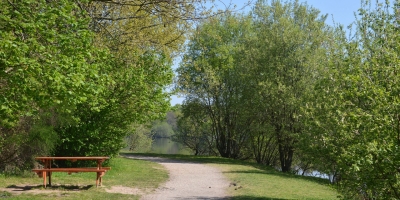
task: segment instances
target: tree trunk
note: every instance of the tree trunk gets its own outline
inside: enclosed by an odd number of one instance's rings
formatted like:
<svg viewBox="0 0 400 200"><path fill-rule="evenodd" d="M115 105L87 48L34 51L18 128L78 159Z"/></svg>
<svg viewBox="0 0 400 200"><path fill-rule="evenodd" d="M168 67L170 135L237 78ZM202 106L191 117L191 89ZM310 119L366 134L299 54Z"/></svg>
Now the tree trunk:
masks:
<svg viewBox="0 0 400 200"><path fill-rule="evenodd" d="M284 141L278 140L279 142L279 152L281 167L282 172L290 172L291 168L294 151L292 145L290 144L285 144L281 142L286 142Z"/></svg>

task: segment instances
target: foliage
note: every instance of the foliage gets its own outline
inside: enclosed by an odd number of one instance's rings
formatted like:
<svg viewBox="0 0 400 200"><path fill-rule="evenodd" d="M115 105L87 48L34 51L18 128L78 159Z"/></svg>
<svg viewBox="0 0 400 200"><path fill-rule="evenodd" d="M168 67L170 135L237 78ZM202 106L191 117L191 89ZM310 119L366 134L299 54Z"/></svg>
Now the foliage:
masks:
<svg viewBox="0 0 400 200"><path fill-rule="evenodd" d="M139 57L135 66L130 66L114 68L112 77L114 78L115 84L110 86L103 98L109 99L108 105L96 112L91 112L88 105L82 104L77 114L80 118L80 123L74 126L61 127L57 130L62 136L62 142L57 149L56 154L60 156L83 155L116 155L120 149L124 147L123 141L128 132L130 124L141 123L159 118L164 115L169 105L168 98L168 94L163 92L164 87L170 83L172 79L172 74L169 62L162 56L155 54L149 52ZM131 70L130 67L136 67L135 71Z"/></svg>
<svg viewBox="0 0 400 200"><path fill-rule="evenodd" d="M263 103L259 103L257 109L264 112L259 114L265 121L267 125L271 126L278 146L279 158L282 171L290 172L297 142L304 129L304 122L299 118L302 114L300 108L305 103L309 92L312 88L314 77L324 62L325 49L327 46L323 43L329 39L329 30L324 22L326 16L320 16L319 11L313 8L295 1L288 2L284 4L279 1L272 1L269 5L260 0L255 8L255 22L257 29L257 37L253 42L254 51L251 59L255 60L255 70L259 72L254 78L258 81L259 94L262 98Z"/></svg>
<svg viewBox="0 0 400 200"><path fill-rule="evenodd" d="M215 144L214 138L210 135L210 123L209 119L202 106L191 101L190 105L186 104L182 106L182 116L178 118L177 130L174 135L172 139L175 141L183 144L187 147L195 152L195 155L216 155Z"/></svg>
<svg viewBox="0 0 400 200"><path fill-rule="evenodd" d="M241 41L248 32L250 25L250 17L229 14L220 16L208 20L198 26L189 43L187 52L180 66L177 70L178 76L178 89L187 95L184 105L200 105L205 112L210 125L209 137L213 138L220 155L224 157L239 158L247 140L246 134L248 127L246 120L241 120L241 112L243 108L241 104L245 97L240 94L243 89L241 80L239 70L235 69L242 67L237 65L242 46ZM201 118L196 120L200 122Z"/></svg>
<svg viewBox="0 0 400 200"><path fill-rule="evenodd" d="M312 144L311 152L319 162L329 158L330 168L338 172L338 185L348 198L359 199L400 199L400 172L398 167L400 163L399 148L400 143L399 128L399 78L398 74L399 54L398 10L396 3L391 11L389 3L377 5L376 9L371 9L371 2L365 2L359 12L361 17L357 22L357 33L355 39L348 41L338 40L339 46L331 53L335 56L330 63L326 72L320 80L315 92L316 101L309 104L307 108L310 119L309 139Z"/></svg>
<svg viewBox="0 0 400 200"><path fill-rule="evenodd" d="M15 164L24 163L30 163L32 154L49 154L56 141L50 138L58 138L53 131L57 125L65 123L75 123L76 116L72 115L79 104L86 103L91 105L90 110L97 110L106 104L106 100L98 97L104 92L111 81L109 76L105 71L111 67L104 62L108 55L106 51L94 48L92 41L93 34L87 29L88 19L73 2L60 0L48 2L44 1L0 1L0 66L0 91L1 95L0 102L0 133L1 141L5 141L1 147L1 155L7 155L12 157L11 161ZM38 150L44 146L49 148L45 151ZM24 150L27 145L33 145L29 150ZM4 152L11 150L11 154ZM39 139L48 138L44 140Z"/></svg>
<svg viewBox="0 0 400 200"><path fill-rule="evenodd" d="M11 126L18 122L19 116L31 116L41 108L50 108L54 106L65 112L71 112L77 104L90 100L93 107L100 106L100 100L95 97L104 90L108 75L101 72L104 68L99 61L104 57L104 52L94 49L91 45L91 34L85 25L89 22L79 11L76 6L68 1L56 1L49 4L44 1L3 2L1 6L2 11L1 22L1 48L0 57L2 94L1 103L1 110L2 126ZM64 9L56 9L60 6Z"/></svg>
<svg viewBox="0 0 400 200"><path fill-rule="evenodd" d="M178 118L181 114L181 108L179 104L171 108L172 110L167 112L166 117L166 123L168 123L171 127L174 132L177 130L177 122Z"/></svg>
<svg viewBox="0 0 400 200"><path fill-rule="evenodd" d="M166 138L171 137L174 133L172 126L170 126L167 122L163 121L164 122L159 121L155 121L153 124L153 126L151 132L152 132L154 137L161 138Z"/></svg>
<svg viewBox="0 0 400 200"><path fill-rule="evenodd" d="M275 137L273 127L267 124L259 124L253 123L252 126L252 132L249 132L252 134L251 141L251 150L253 151L253 155L256 162L262 164L269 166L278 166L279 157L278 150L278 144Z"/></svg>
<svg viewBox="0 0 400 200"><path fill-rule="evenodd" d="M102 45L106 45L115 52L137 52L140 54L149 49L162 51L168 56L175 54L179 51L186 38L187 32L192 29L192 22L198 19L211 15L211 11L203 5L208 0L191 0L169 1L159 1L147 0L143 1L135 0L109 1L95 0L82 5L89 15L92 20L90 25L91 29L95 31ZM123 54L121 58L127 62L135 60Z"/></svg>
<svg viewBox="0 0 400 200"><path fill-rule="evenodd" d="M129 149L129 151L136 152L134 151L147 152L151 149L152 142L152 138L153 136L149 127L145 125L139 125L132 127L132 132L128 134L126 138L126 142Z"/></svg>
<svg viewBox="0 0 400 200"><path fill-rule="evenodd" d="M142 1L134 0L112 1L95 0L69 1L64 0L48 1L10 1L0 2L0 114L0 153L4 158L18 159L24 151L22 147L31 142L30 138L49 137L40 144L36 140L32 143L39 146L32 148L27 158L34 154L49 155L115 155L123 145L123 140L129 131L132 124L146 123L162 117L168 109L170 94L165 88L172 83L171 61L184 43L186 34L192 27L192 21L211 15L210 11L202 6L205 0L166 1ZM45 145L48 149L39 149Z"/></svg>
<svg viewBox="0 0 400 200"><path fill-rule="evenodd" d="M33 150L27 157L32 157L32 154L50 155L116 155L122 145L130 124L150 121L163 116L169 106L169 94L164 90L172 82L171 54L167 51L169 47L161 48L150 46L115 50L108 43L109 37L100 38L101 34L95 30L91 30L94 20L83 8L93 2L81 1L74 2L61 0L49 2L43 1L1 2L0 43L0 92L2 96L0 100L1 134L1 150L8 149L15 162L14 151L22 152L22 145L28 142L27 138L35 137L35 126L43 126L41 130L49 130L55 137L49 134L47 138L59 138L45 144L31 143L44 146L48 145L48 151ZM14 148L10 148L9 140L15 141ZM128 31L119 26L121 32ZM155 17L149 17L150 22ZM14 140L15 136L21 140ZM129 60L123 59L129 56Z"/></svg>
<svg viewBox="0 0 400 200"><path fill-rule="evenodd" d="M155 139L166 138L173 138L177 130L177 118L180 114L181 110L180 105L176 106L172 107L170 111L168 111L163 120L159 119L154 120L146 124L134 125L131 126L131 130L126 138L126 142L129 148L129 151L140 152L149 152L152 147L158 144L154 142Z"/></svg>
<svg viewBox="0 0 400 200"><path fill-rule="evenodd" d="M295 146L304 128L304 122L300 120L301 112L301 106L305 104L315 79L325 59L327 45L325 41L330 39L330 29L324 24L325 16L320 16L318 10L295 1L284 3L280 1L273 1L269 4L264 1L258 1L251 15L244 16L231 14L224 15L204 22L198 26L189 43L187 51L178 70L178 88L187 95L184 106L201 105L200 109L204 110L211 125L208 132L214 139L220 155L224 157L245 158L252 154L258 162L273 165L277 163L277 152L282 171L290 171L295 150ZM187 115L194 118L199 117L193 112Z"/></svg>
<svg viewBox="0 0 400 200"><path fill-rule="evenodd" d="M79 117L79 123L71 126L60 127L58 131L62 136L62 141L57 149L56 155L74 155L78 154L93 155L99 154L116 155L120 148L124 146L123 141L129 131L132 124L148 123L156 119L161 119L168 109L170 93L165 90L167 86L171 84L172 78L171 60L184 41L184 35L190 28L190 21L198 16L197 10L192 3L199 3L203 1L162 2L154 1L90 1L86 3L77 3L86 12L90 18L89 28L95 32L95 45L99 48L107 47L114 56L107 61L114 67L107 72L112 80L102 98L108 99L107 105L95 112L90 110L91 104L80 104L80 110L76 113ZM163 137L173 135L173 130L167 130L170 126L165 124L152 131L158 133ZM163 134L159 131L168 131ZM147 139L141 137L147 143Z"/></svg>

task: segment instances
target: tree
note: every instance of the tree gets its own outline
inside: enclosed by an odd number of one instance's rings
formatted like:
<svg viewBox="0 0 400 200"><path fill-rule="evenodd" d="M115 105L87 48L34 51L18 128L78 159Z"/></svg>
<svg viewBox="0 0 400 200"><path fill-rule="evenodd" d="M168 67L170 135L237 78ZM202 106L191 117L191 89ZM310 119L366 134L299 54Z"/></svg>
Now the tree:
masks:
<svg viewBox="0 0 400 200"><path fill-rule="evenodd" d="M173 131L176 131L177 129L177 122L178 118L181 114L181 113L180 109L181 111L180 105L177 105L180 107L175 106L175 108L172 108L172 110L168 112L167 113L166 117L166 121L171 127Z"/></svg>
<svg viewBox="0 0 400 200"><path fill-rule="evenodd" d="M278 143L275 136L273 127L264 121L260 120L254 120L254 122L251 126L251 132L248 133L251 135L250 147L253 153L254 158L257 163L266 165L271 166L278 166L279 156L278 147ZM260 117L260 119L265 119L265 117Z"/></svg>
<svg viewBox="0 0 400 200"><path fill-rule="evenodd" d="M97 111L91 111L91 104L81 104L78 111L75 114L79 116L80 122L75 125L63 126L57 129L62 138L60 143L57 148L56 155L61 156L84 155L116 155L121 148L125 147L124 140L131 129L131 124L140 124L148 122L164 117L169 105L168 94L164 92L164 88L172 81L172 70L168 61L161 55L149 52L138 57L135 66L126 65L115 60L116 67L112 70L112 75L114 82L104 94L103 98L108 99L107 105Z"/></svg>
<svg viewBox="0 0 400 200"><path fill-rule="evenodd" d="M95 96L105 90L109 77L104 72L109 66L102 63L102 59L107 56L106 52L93 48L91 41L92 35L86 26L88 21L72 2L56 1L49 4L43 1L33 2L28 1L22 2L14 2L8 1L1 4L2 9L1 38L1 55L0 59L1 73L1 92L3 97L1 101L1 117L3 126L11 126L18 122L20 116L31 116L37 113L38 108L50 108L54 106L60 107L64 112L71 112L77 104L90 100L94 106L99 106L105 102Z"/></svg>
<svg viewBox="0 0 400 200"><path fill-rule="evenodd" d="M108 87L103 97L109 99L108 106L94 112L90 110L91 105L84 104L80 105L80 123L74 126L61 127L58 131L62 136L62 142L57 149L56 155L93 154L100 154L115 155L123 145L123 141L132 124L148 123L156 119L161 119L168 110L170 93L165 90L171 84L173 75L171 67L171 60L184 41L186 32L190 29L191 20L208 13L197 14L198 9L192 3L199 4L203 1L132 1L126 0L124 1L99 1L77 2L81 9L85 11L90 19L89 28L96 34L95 43L98 48L108 48L114 56L112 60L114 67L108 71L113 81Z"/></svg>
<svg viewBox="0 0 400 200"><path fill-rule="evenodd" d="M287 172L291 170L294 155L297 142L304 129L304 123L299 116L302 116L301 107L306 103L306 99L313 85L314 77L320 69L324 59L326 48L324 42L329 39L329 31L324 22L326 16L320 16L319 11L313 8L295 1L288 2L284 4L278 0L268 4L263 1L258 1L254 10L256 36L252 42L250 59L248 62L253 63L254 76L252 78L258 82L255 85L257 93L253 94L255 97L258 93L258 97L264 99L257 104L255 113L258 113L273 132L278 146L279 158L282 171Z"/></svg>
<svg viewBox="0 0 400 200"><path fill-rule="evenodd" d="M177 70L178 76L178 89L187 95L183 106L200 105L205 111L210 121L210 132L215 141L216 147L220 155L224 157L238 158L242 157L241 151L245 146L248 138L247 131L249 127L248 121L240 119L242 112L241 101L246 97L241 95L240 91L244 90L239 72L240 65L235 65L239 62L234 57L240 55L242 49L241 41L248 32L251 22L250 17L229 14L209 19L197 27L190 40L187 51L180 66Z"/></svg>
<svg viewBox="0 0 400 200"><path fill-rule="evenodd" d="M171 60L184 41L184 33L191 28L190 21L209 13L198 13L199 9L193 3L200 3L205 1L113 1L109 0L87 1L44 0L42 1L1 1L0 6L0 48L0 92L1 96L0 103L0 145L8 144L8 141L20 138L19 145L0 146L2 153L6 150L10 153L6 157L13 157L19 146L27 146L31 141L26 139L36 131L31 127L42 126L48 130L42 137L54 142L51 151L44 152L38 151L33 153L63 155L92 155L97 154L116 155L132 124L148 122L160 117L168 110L170 94L165 90L172 80Z"/></svg>
<svg viewBox="0 0 400 200"><path fill-rule="evenodd" d="M135 126L132 126L132 132L127 136L126 141L129 151L136 151L145 152L150 150L152 145L152 134L149 125L139 125Z"/></svg>
<svg viewBox="0 0 400 200"><path fill-rule="evenodd" d="M82 9L86 10L91 19L90 28L96 32L101 45L106 45L114 52L124 52L126 53L118 56L123 60L128 61L134 61L129 55L129 51L140 54L150 49L163 52L169 58L177 55L181 50L188 34L192 29L195 22L202 19L225 12L224 10L212 11L208 6L213 4L213 0L180 0L178 1L130 0L115 1L111 0L94 0L87 3L79 3ZM231 9L231 5L227 4L225 9Z"/></svg>
<svg viewBox="0 0 400 200"><path fill-rule="evenodd" d="M94 48L92 41L93 35L87 27L88 19L73 2L60 0L61 1L0 1L0 8L0 66L0 137L3 145L0 149L2 159L12 159L1 163L22 164L29 163L32 154L41 153L45 154L50 153L56 143L58 137L55 133L54 128L61 124L75 124L76 116L70 114L76 111L78 105L90 101L91 110L97 110L106 104L106 99L100 98L111 81L109 75L105 72L111 67L107 61L109 55L106 50ZM45 141L50 148L45 151L38 150L36 145L26 152L25 148L41 141Z"/></svg>
<svg viewBox="0 0 400 200"><path fill-rule="evenodd" d="M315 93L316 101L308 106L311 128L307 131L311 137L307 137L313 145L312 152L316 158L330 158L333 167L337 170L339 175L337 181L340 188L344 193L346 198L381 199L400 199L400 172L399 168L400 160L399 147L400 143L399 124L399 78L398 74L399 52L398 12L396 3L391 11L389 3L377 5L373 10L370 2L365 2L359 12L361 17L357 22L357 32L355 38L348 41L338 40L339 48L331 52L334 56L329 65L328 69L318 82Z"/></svg>
<svg viewBox="0 0 400 200"><path fill-rule="evenodd" d="M292 1L284 4L279 1L273 1L269 4L259 0L250 16L228 15L207 21L200 25L190 41L188 50L178 71L178 86L187 96L185 103L189 105L194 102L202 105L211 120L212 133L216 140L216 146L222 156L235 158L246 157L250 149L258 162L274 165L277 151L282 171L290 171L297 142L304 129L304 122L300 118L302 114L301 107L305 104L317 76L325 58L327 45L326 40L330 39L331 30L324 24L325 16L319 16L319 11L296 1Z"/></svg>
<svg viewBox="0 0 400 200"><path fill-rule="evenodd" d="M153 137L160 138L167 138L171 137L174 133L173 129L172 128L167 122L163 121L162 121L156 120L158 121L153 122L153 126L151 132L152 130L153 136Z"/></svg>
<svg viewBox="0 0 400 200"><path fill-rule="evenodd" d="M215 144L215 140L210 132L212 130L210 126L211 126L210 119L207 115L206 111L201 104L197 104L196 102L192 102L189 104L185 104L182 108L182 116L178 117L177 130L172 139L175 141L183 144L187 147L195 152L195 155L216 155Z"/></svg>

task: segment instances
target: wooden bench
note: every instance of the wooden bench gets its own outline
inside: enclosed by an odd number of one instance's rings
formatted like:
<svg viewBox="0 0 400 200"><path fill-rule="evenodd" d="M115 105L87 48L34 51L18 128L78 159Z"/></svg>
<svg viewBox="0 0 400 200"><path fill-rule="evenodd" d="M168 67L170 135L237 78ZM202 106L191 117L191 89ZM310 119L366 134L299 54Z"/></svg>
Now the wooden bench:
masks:
<svg viewBox="0 0 400 200"><path fill-rule="evenodd" d="M32 171L37 173L39 177L43 177L43 184L44 188L46 188L47 180L47 176L49 179L49 184L51 187L51 176L52 172L67 172L68 174L82 172L94 172L97 174L96 181L96 187L100 185L101 187L102 183L102 176L109 170L111 170L111 167L102 167L101 165L104 160L110 158L108 157L38 157L35 159L42 161L44 164L44 168L40 169L32 169ZM75 168L51 168L51 161L53 160L69 160L73 162L74 162L78 160L97 160L97 167Z"/></svg>

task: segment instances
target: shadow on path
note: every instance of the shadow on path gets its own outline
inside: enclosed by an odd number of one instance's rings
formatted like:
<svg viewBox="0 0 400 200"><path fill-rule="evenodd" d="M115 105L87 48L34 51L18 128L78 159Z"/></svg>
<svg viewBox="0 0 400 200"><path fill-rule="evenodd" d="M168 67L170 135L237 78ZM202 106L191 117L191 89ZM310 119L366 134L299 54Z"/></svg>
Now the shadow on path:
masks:
<svg viewBox="0 0 400 200"><path fill-rule="evenodd" d="M94 186L92 185L81 186L75 185L51 185L53 186L48 186L47 185L46 190L60 190L75 191L88 190ZM6 188L11 189L11 191L19 192L23 191L27 191L35 189L42 189L43 187L43 185L38 185L34 186L30 185L24 186L11 185L6 187Z"/></svg>

